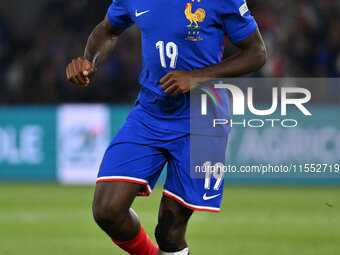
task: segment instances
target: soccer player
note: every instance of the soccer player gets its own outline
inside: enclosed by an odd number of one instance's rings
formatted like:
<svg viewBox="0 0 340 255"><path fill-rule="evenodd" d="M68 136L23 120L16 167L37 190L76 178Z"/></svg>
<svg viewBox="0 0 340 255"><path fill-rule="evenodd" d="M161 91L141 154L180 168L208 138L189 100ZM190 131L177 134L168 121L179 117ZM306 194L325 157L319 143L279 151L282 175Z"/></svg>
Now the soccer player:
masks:
<svg viewBox="0 0 340 255"><path fill-rule="evenodd" d="M139 81L142 87L134 109L129 115L124 125L113 140L106 151L99 171L93 205L93 213L95 221L109 236L115 244L128 253L137 255L168 254L190 254L185 238L187 224L194 210L218 212L222 198L223 186L221 181L212 183L200 178L190 178L190 121L190 78L212 78L237 77L257 70L263 66L266 60L266 49L254 18L252 17L244 0L170 0L166 1L156 0L114 0L108 10L106 17L93 31L88 40L84 56L73 60L67 67L67 79L78 85L87 86L97 69L113 51L120 34L136 22L142 33L143 69ZM161 172L167 162L167 176L159 211L158 224L155 231L155 235L159 248L152 242L141 225L136 213L130 208L137 195L148 196L154 187ZM240 53L221 62L226 35L233 44L241 49ZM215 188L210 190L208 184L214 184Z"/></svg>

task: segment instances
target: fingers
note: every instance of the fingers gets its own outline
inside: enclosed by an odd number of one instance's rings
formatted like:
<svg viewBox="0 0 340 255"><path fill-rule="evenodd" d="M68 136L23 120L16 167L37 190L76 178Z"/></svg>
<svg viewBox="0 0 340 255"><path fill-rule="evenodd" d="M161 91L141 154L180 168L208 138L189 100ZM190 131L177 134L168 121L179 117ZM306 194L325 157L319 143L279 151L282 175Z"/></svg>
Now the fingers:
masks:
<svg viewBox="0 0 340 255"><path fill-rule="evenodd" d="M78 59L76 60L71 61L73 62L73 73L74 77L78 83L76 84L84 84L84 82L79 71L80 70L82 69L79 69L79 64L80 66Z"/></svg>
<svg viewBox="0 0 340 255"><path fill-rule="evenodd" d="M161 84L165 83L167 81L171 78L172 74L171 72L169 73L163 77L160 81Z"/></svg>
<svg viewBox="0 0 340 255"><path fill-rule="evenodd" d="M90 79L94 74L97 70L95 67L92 67L88 70L83 71L83 73L82 73L84 77L86 86L90 83Z"/></svg>
<svg viewBox="0 0 340 255"><path fill-rule="evenodd" d="M67 80L70 80L71 76L69 71L70 69L70 65L69 63L66 69L66 72Z"/></svg>
<svg viewBox="0 0 340 255"><path fill-rule="evenodd" d="M173 85L175 81L171 79L168 80L164 83L162 84L161 89L166 90L172 85Z"/></svg>
<svg viewBox="0 0 340 255"><path fill-rule="evenodd" d="M68 69L69 75L69 80L73 83L79 85L79 82L76 77L74 65L74 59L69 65Z"/></svg>
<svg viewBox="0 0 340 255"><path fill-rule="evenodd" d="M96 70L89 61L83 58L79 58L72 60L72 62L67 66L66 73L67 79L74 84L86 86L90 83L90 75L94 74Z"/></svg>
<svg viewBox="0 0 340 255"><path fill-rule="evenodd" d="M165 90L163 91L167 94L171 94L176 90L177 90L178 87L175 85L173 85L169 87Z"/></svg>
<svg viewBox="0 0 340 255"><path fill-rule="evenodd" d="M86 70L86 62L84 61L79 61L79 57L78 60L78 65L79 69L77 70Z"/></svg>
<svg viewBox="0 0 340 255"><path fill-rule="evenodd" d="M165 93L173 96L176 96L183 93L183 91L176 85L174 85L170 87L165 91L164 91Z"/></svg>
<svg viewBox="0 0 340 255"><path fill-rule="evenodd" d="M162 84L161 88L166 94L176 96L180 94L185 92L185 91L180 84L184 83L183 82L182 80L183 80L180 75L182 73L174 71L173 71L164 76L160 81L161 85Z"/></svg>
<svg viewBox="0 0 340 255"><path fill-rule="evenodd" d="M172 93L171 95L175 97L183 92L178 88L173 92Z"/></svg>
<svg viewBox="0 0 340 255"><path fill-rule="evenodd" d="M75 60L71 60L73 61L68 65L67 70L67 79L73 83L79 85L79 82L77 78L77 69L75 65Z"/></svg>
<svg viewBox="0 0 340 255"><path fill-rule="evenodd" d="M87 77L91 77L97 70L97 68L93 67L92 67L88 70L83 71L83 75Z"/></svg>

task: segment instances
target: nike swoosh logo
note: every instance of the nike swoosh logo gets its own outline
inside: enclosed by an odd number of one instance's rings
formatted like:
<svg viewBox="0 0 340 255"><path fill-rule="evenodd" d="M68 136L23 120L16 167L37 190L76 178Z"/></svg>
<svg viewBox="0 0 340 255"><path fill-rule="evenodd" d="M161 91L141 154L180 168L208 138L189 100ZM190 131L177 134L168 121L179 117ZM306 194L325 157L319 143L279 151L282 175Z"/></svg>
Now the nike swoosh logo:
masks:
<svg viewBox="0 0 340 255"><path fill-rule="evenodd" d="M220 196L221 194L222 193L212 196L207 196L206 192L203 197L203 200L210 200Z"/></svg>
<svg viewBox="0 0 340 255"><path fill-rule="evenodd" d="M151 11L149 10L142 12L138 13L137 8L135 12L136 17L138 17L149 12Z"/></svg>

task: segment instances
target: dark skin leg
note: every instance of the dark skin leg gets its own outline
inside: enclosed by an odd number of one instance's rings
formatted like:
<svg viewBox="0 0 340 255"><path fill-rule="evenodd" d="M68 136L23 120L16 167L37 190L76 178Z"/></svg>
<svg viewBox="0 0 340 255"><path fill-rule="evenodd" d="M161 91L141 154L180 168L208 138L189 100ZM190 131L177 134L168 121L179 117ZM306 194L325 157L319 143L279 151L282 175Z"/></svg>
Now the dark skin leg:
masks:
<svg viewBox="0 0 340 255"><path fill-rule="evenodd" d="M130 240L137 236L140 230L140 222L137 215L130 208L137 194L142 186L138 184L123 182L101 182L96 185L96 189L93 204L93 216L98 225L112 238L116 241L121 242ZM160 206L158 219L159 223L156 229L156 233L162 231L158 236L162 246L165 243L169 244L174 249L180 251L188 246L185 240L185 235L188 222L193 212L192 210L188 209L169 197L163 196Z"/></svg>
<svg viewBox="0 0 340 255"><path fill-rule="evenodd" d="M101 182L96 185L96 188L93 204L93 216L98 225L112 238L117 242L121 242L130 240L137 236L140 230L140 222L137 215L130 208L135 198L142 186L141 185L127 182Z"/></svg>
<svg viewBox="0 0 340 255"><path fill-rule="evenodd" d="M185 239L185 235L187 227L188 222L193 212L193 211L183 206L179 203L172 199L166 196L163 196L161 202L159 212L158 223L155 234L158 244L161 250L167 252L171 252L180 251L184 249L188 246Z"/></svg>

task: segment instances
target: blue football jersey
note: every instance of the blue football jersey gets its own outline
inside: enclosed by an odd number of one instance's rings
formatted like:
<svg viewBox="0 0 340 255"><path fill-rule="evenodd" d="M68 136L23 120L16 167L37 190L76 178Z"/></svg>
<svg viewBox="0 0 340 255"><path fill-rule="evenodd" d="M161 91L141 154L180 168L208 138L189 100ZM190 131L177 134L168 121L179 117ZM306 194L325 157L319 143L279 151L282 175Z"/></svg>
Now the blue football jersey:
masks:
<svg viewBox="0 0 340 255"><path fill-rule="evenodd" d="M190 133L190 97L189 92L175 97L165 94L161 88L160 79L169 72L176 70L192 70L201 68L221 62L226 36L234 44L247 38L257 29L257 25L249 11L245 0L142 0L114 0L107 12L109 21L115 26L121 28L126 28L136 23L141 30L142 38L142 48L143 68L139 81L142 86L135 108L130 114L130 116L148 125L160 128L186 133ZM220 95L221 101L226 102L222 105L229 112L227 93Z"/></svg>

